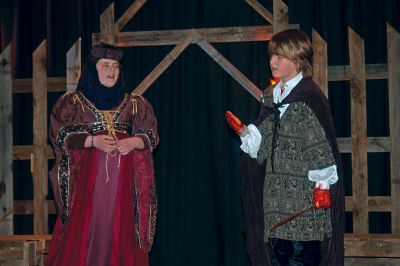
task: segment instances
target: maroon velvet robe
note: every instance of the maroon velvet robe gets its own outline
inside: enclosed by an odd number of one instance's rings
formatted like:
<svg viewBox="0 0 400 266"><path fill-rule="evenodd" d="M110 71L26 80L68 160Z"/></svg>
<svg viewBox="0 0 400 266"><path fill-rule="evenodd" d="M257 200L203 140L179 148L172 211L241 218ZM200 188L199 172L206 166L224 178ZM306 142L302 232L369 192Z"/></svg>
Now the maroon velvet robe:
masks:
<svg viewBox="0 0 400 266"><path fill-rule="evenodd" d="M125 265L144 266L148 265L148 254L153 241L157 208L157 204L152 157L152 150L158 144L157 123L150 104L142 97L126 95L121 104L109 113L108 121L103 112L98 110L79 91L61 97L55 105L51 114L50 138L56 157L56 163L49 175L59 216L55 226L46 265ZM143 138L146 148L142 150L135 150L126 155L108 154L95 148L84 148L84 143L88 135L113 134L118 140L135 135Z"/></svg>

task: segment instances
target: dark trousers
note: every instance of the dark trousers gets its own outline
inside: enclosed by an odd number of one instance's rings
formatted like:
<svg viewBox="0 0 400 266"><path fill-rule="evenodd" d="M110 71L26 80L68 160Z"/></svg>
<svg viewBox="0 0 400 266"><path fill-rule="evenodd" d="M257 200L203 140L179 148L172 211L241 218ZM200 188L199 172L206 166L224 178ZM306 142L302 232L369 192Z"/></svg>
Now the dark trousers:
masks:
<svg viewBox="0 0 400 266"><path fill-rule="evenodd" d="M274 238L270 238L266 248L270 248L272 252L273 256L274 265L287 266L316 266L320 265L321 261L321 241L293 241L281 239Z"/></svg>

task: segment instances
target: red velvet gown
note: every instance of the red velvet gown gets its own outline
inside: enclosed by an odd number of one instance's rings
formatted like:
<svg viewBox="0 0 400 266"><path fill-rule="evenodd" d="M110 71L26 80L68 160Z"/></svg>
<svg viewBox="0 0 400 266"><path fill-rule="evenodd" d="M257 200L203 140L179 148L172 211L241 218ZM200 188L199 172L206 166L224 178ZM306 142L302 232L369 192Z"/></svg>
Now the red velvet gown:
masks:
<svg viewBox="0 0 400 266"><path fill-rule="evenodd" d="M96 266L121 265L148 266L148 253L151 247L154 235L157 204L152 157L152 150L158 144L157 123L150 104L143 97L127 96L114 110L104 111L98 110L79 92L63 95L55 105L51 114L50 138L56 157L56 164L50 173L50 178L59 215L53 233L46 265L81 265ZM135 150L126 155L108 154L95 148L84 148L84 142L88 135L98 134L109 134L119 139L135 135L143 138L146 148L142 150Z"/></svg>

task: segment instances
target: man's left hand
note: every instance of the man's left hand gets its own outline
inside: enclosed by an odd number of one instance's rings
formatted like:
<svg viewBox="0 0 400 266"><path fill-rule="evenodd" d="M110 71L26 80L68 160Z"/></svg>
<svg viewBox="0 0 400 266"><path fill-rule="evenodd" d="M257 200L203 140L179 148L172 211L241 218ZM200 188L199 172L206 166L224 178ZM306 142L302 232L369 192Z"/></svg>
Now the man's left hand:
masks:
<svg viewBox="0 0 400 266"><path fill-rule="evenodd" d="M325 189L322 189L318 187L317 186L314 190L312 200L314 205L317 209L320 208L330 208L331 205L330 194L329 190Z"/></svg>

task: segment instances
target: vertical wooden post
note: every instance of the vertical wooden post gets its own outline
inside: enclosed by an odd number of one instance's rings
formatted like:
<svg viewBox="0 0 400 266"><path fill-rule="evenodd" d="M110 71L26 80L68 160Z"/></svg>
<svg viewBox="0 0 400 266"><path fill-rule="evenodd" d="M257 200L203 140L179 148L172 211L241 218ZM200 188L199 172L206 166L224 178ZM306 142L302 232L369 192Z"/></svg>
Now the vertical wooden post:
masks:
<svg viewBox="0 0 400 266"><path fill-rule="evenodd" d="M366 98L366 82L365 65L364 42L359 35L350 28L348 28L349 36L350 75L351 103L351 115L352 149L352 177L353 181L352 186L354 207L353 212L353 233L368 233L368 184L367 161L367 143Z"/></svg>
<svg viewBox="0 0 400 266"><path fill-rule="evenodd" d="M281 0L274 0L273 3L273 33L275 34L288 28L288 8L286 4Z"/></svg>
<svg viewBox="0 0 400 266"><path fill-rule="evenodd" d="M387 24L387 30L388 34L387 38L388 62L388 66L389 112L390 134L390 153L391 187L391 195L392 211L391 215L392 223L392 234L400 234L400 158L400 92L400 34L394 28Z"/></svg>
<svg viewBox="0 0 400 266"><path fill-rule="evenodd" d="M22 265L25 266L38 265L36 264L37 258L36 260L37 254L36 255L37 245L37 241L25 241L23 244L23 252Z"/></svg>
<svg viewBox="0 0 400 266"><path fill-rule="evenodd" d="M32 173L34 189L34 234L46 234L48 231L48 208L46 199L48 187L48 161L45 153L47 144L47 77L46 54L46 40L44 40L34 52L32 60L33 64L33 72L32 79L33 85L32 89L33 95L33 122L34 126L33 137L33 157L32 161L33 165L32 169Z"/></svg>
<svg viewBox="0 0 400 266"><path fill-rule="evenodd" d="M116 39L117 35L115 33L115 28L114 23L115 25L114 10L114 3L111 3L108 7L100 16L100 33L101 35L100 40L104 42L106 42L110 44L117 45L117 41ZM103 36L108 34L114 34L114 38L111 40L105 36Z"/></svg>
<svg viewBox="0 0 400 266"><path fill-rule="evenodd" d="M68 51L66 57L67 68L66 72L66 76L67 92L71 92L75 91L81 74L81 39L80 37Z"/></svg>
<svg viewBox="0 0 400 266"><path fill-rule="evenodd" d="M314 54L313 59L313 80L319 85L326 97L328 97L328 63L327 44L323 38L313 29L312 32L312 41Z"/></svg>
<svg viewBox="0 0 400 266"><path fill-rule="evenodd" d="M48 243L46 243L46 240L42 239L40 239L38 244L38 248L40 251L40 256L36 262L37 265L40 266L45 266L45 262L46 258L45 251L49 250L48 249Z"/></svg>
<svg viewBox="0 0 400 266"><path fill-rule="evenodd" d="M0 55L0 153L2 157L0 161L0 235L9 234L13 234L13 192L12 151L13 140L12 136L12 88L11 65L11 44L9 44Z"/></svg>

